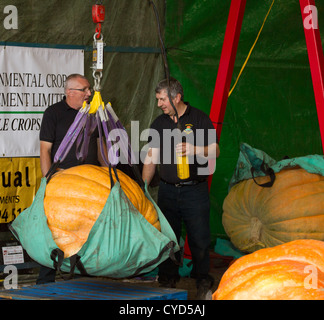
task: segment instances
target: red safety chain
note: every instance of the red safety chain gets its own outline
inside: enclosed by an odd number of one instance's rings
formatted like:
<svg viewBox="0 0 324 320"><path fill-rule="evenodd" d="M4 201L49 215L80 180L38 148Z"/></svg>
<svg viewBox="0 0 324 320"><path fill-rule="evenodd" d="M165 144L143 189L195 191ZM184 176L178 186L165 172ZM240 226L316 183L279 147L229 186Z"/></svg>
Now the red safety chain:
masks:
<svg viewBox="0 0 324 320"><path fill-rule="evenodd" d="M97 4L93 5L92 8L92 14L93 22L97 24L96 31L96 36L99 40L101 33L101 23L104 22L105 14L105 8L102 4L102 2L97 2Z"/></svg>

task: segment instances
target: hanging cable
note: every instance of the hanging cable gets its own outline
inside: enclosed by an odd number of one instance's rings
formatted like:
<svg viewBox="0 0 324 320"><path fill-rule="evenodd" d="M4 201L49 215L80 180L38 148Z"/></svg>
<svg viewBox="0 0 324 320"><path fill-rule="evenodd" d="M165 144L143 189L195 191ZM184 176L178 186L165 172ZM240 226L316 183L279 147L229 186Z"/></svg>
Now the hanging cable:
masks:
<svg viewBox="0 0 324 320"><path fill-rule="evenodd" d="M241 75L242 74L245 67L249 59L256 44L259 38L264 26L267 19L269 15L275 1L276 0L273 0L268 11L261 27L256 38L256 39L253 44L243 65L241 69L233 86L229 92L228 96L230 96L236 86Z"/></svg>
<svg viewBox="0 0 324 320"><path fill-rule="evenodd" d="M161 29L159 16L158 11L155 4L152 0L148 0L149 4L152 5L153 12L154 12L157 24L157 30L160 44L165 71L165 78L168 79L169 79L170 75L167 61L166 52L165 46L163 40L161 33Z"/></svg>
<svg viewBox="0 0 324 320"><path fill-rule="evenodd" d="M174 105L172 99L170 85L170 73L168 64L167 59L166 51L163 39L161 33L161 29L159 16L158 11L155 4L153 0L148 0L149 4L150 5L151 5L156 18L158 35L159 38L162 55L163 60L164 64L165 73L165 77L167 81L168 87L168 97L171 105L175 112L175 117L177 122L177 126L180 130L181 132L181 127L177 110Z"/></svg>

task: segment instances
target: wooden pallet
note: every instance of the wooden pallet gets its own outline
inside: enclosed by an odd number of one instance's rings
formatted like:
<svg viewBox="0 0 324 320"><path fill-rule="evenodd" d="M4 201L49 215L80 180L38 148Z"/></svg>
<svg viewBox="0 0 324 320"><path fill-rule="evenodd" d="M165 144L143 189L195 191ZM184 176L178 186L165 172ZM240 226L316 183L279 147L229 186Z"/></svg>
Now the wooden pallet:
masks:
<svg viewBox="0 0 324 320"><path fill-rule="evenodd" d="M62 281L40 285L35 285L19 289L1 290L0 293L0 298L4 299L25 300L187 300L187 291L183 290L163 288L158 288L146 286L142 286L135 284L110 281L104 279L94 278L79 278L67 281Z"/></svg>

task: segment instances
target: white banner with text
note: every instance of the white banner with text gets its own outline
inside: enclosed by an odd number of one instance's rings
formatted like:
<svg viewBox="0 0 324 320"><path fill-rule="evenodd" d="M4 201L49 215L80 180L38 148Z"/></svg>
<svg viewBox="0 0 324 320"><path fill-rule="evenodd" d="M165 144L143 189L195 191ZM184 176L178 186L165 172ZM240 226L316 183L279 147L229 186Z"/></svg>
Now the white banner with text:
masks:
<svg viewBox="0 0 324 320"><path fill-rule="evenodd" d="M43 48L8 46L0 46L0 157L18 157L39 156L39 134L42 117L44 112L47 107L61 100L64 95L64 87L65 81L68 75L74 73L84 74L84 50Z"/></svg>

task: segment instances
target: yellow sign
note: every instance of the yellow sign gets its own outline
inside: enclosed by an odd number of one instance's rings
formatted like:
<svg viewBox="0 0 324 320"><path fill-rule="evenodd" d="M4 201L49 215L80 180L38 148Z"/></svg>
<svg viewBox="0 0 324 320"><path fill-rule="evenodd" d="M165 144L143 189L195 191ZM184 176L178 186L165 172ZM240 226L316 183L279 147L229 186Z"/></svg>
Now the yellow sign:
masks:
<svg viewBox="0 0 324 320"><path fill-rule="evenodd" d="M41 174L39 158L0 158L0 223L8 223L12 221L25 209L31 205L39 187L42 174Z"/></svg>

